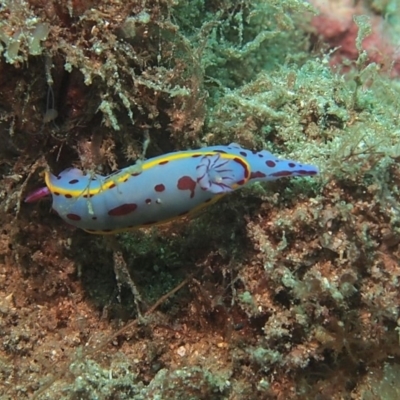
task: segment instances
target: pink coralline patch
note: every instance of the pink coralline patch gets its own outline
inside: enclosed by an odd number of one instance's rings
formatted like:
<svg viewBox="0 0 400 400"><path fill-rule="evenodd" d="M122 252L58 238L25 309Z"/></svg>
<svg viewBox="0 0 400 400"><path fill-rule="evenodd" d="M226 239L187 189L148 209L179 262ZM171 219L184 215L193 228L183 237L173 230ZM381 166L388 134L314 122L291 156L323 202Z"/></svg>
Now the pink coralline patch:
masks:
<svg viewBox="0 0 400 400"><path fill-rule="evenodd" d="M338 0L334 1L318 0L309 0L320 13L312 19L312 25L315 29L317 34L321 37L333 48L339 47L332 56L331 61L332 66L341 65L344 59L355 60L358 58L358 51L356 47L356 40L358 32L358 28L353 19L355 15L369 15L372 33L363 40L362 47L367 53L371 62L375 62L381 66L382 71L389 71L392 77L400 76L400 52L395 42L394 38L390 38L390 30L382 16L374 14L366 5L364 1L355 2L350 0Z"/></svg>

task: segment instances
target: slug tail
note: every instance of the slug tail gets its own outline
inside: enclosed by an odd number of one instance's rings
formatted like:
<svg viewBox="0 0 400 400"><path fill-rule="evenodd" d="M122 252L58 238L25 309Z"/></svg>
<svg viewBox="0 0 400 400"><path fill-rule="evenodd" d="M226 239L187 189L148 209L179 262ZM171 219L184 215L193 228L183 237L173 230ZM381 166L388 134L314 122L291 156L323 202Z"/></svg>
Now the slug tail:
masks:
<svg viewBox="0 0 400 400"><path fill-rule="evenodd" d="M27 203L32 203L37 201L46 196L50 195L50 192L48 188L47 187L43 187L38 189L37 189L29 194L25 199L24 202Z"/></svg>

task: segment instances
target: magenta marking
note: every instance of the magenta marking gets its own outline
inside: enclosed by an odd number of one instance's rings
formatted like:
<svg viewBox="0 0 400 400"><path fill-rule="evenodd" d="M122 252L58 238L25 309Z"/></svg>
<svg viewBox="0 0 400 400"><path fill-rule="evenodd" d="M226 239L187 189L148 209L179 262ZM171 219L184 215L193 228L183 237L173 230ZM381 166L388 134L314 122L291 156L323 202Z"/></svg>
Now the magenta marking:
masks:
<svg viewBox="0 0 400 400"><path fill-rule="evenodd" d="M37 201L42 198L51 194L50 190L46 187L43 187L36 190L31 193L25 198L25 202L28 203L36 202Z"/></svg>

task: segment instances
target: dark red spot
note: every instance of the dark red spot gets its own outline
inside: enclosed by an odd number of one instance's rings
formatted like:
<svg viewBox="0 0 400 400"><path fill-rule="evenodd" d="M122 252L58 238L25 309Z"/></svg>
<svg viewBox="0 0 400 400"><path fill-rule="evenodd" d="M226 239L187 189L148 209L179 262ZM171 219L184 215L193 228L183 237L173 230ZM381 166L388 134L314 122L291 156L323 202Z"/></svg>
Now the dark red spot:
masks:
<svg viewBox="0 0 400 400"><path fill-rule="evenodd" d="M66 215L67 218L74 221L80 221L81 219L81 217L79 215L71 213L70 213Z"/></svg>
<svg viewBox="0 0 400 400"><path fill-rule="evenodd" d="M276 163L275 162L271 160L267 160L265 163L268 167L272 168L276 166Z"/></svg>
<svg viewBox="0 0 400 400"><path fill-rule="evenodd" d="M54 195L58 196L61 194L58 192L53 192Z"/></svg>
<svg viewBox="0 0 400 400"><path fill-rule="evenodd" d="M246 183L246 181L245 180L241 180L237 182L238 185L242 185Z"/></svg>
<svg viewBox="0 0 400 400"><path fill-rule="evenodd" d="M84 194L83 197L86 198L91 198L95 195L91 194Z"/></svg>
<svg viewBox="0 0 400 400"><path fill-rule="evenodd" d="M74 197L70 194L65 194L65 198L71 198Z"/></svg>
<svg viewBox="0 0 400 400"><path fill-rule="evenodd" d="M190 190L191 194L190 193L190 198L193 198L195 193L196 183L190 176L183 176L178 180L177 187L180 190Z"/></svg>
<svg viewBox="0 0 400 400"><path fill-rule="evenodd" d="M109 187L109 189L115 188L116 186L115 182L114 184L113 182Z"/></svg>
<svg viewBox="0 0 400 400"><path fill-rule="evenodd" d="M137 208L137 204L133 203L126 203L128 204L123 204L119 206L108 211L108 215L113 216L121 216L126 215L136 210Z"/></svg>
<svg viewBox="0 0 400 400"><path fill-rule="evenodd" d="M293 168L297 165L294 163L290 163L287 165L291 168Z"/></svg>
<svg viewBox="0 0 400 400"><path fill-rule="evenodd" d="M196 154L192 155L192 158L196 158L201 156L203 154Z"/></svg>
<svg viewBox="0 0 400 400"><path fill-rule="evenodd" d="M250 180L251 179L263 178L266 177L266 173L265 175L264 173L260 171L255 171L257 172L251 172L250 176Z"/></svg>
<svg viewBox="0 0 400 400"><path fill-rule="evenodd" d="M164 165L168 163L170 161L167 160L163 160L165 161L161 161L157 164L161 165Z"/></svg>
<svg viewBox="0 0 400 400"><path fill-rule="evenodd" d="M152 200L149 198L148 197L145 201L146 204L151 204Z"/></svg>
<svg viewBox="0 0 400 400"><path fill-rule="evenodd" d="M239 163L244 169L244 176L246 180L247 180L250 174L250 170L249 172L247 165L239 158L236 157L232 160Z"/></svg>
<svg viewBox="0 0 400 400"><path fill-rule="evenodd" d="M156 192L163 192L165 190L165 186L162 184L157 184L154 188Z"/></svg>
<svg viewBox="0 0 400 400"><path fill-rule="evenodd" d="M289 176L293 175L293 172L289 171L278 171L280 172L276 172L272 174L271 175L271 176L278 177L282 177Z"/></svg>
<svg viewBox="0 0 400 400"><path fill-rule="evenodd" d="M317 171L312 171L314 170L309 171L305 170L297 170L299 171L294 171L301 175L316 175L317 173Z"/></svg>
<svg viewBox="0 0 400 400"><path fill-rule="evenodd" d="M239 154L243 156L243 157L247 157L247 153L243 151L242 150Z"/></svg>
<svg viewBox="0 0 400 400"><path fill-rule="evenodd" d="M75 184L79 182L79 180L78 179L74 179L70 181L69 180L69 184Z"/></svg>

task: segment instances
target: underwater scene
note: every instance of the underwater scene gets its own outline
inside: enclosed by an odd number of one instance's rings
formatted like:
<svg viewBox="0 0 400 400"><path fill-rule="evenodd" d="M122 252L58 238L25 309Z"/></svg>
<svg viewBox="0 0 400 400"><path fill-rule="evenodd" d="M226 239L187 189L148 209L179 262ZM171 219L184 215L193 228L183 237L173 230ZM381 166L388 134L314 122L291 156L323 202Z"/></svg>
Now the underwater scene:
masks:
<svg viewBox="0 0 400 400"><path fill-rule="evenodd" d="M400 394L400 1L390 0L0 0L0 400L289 400L397 400Z"/></svg>

